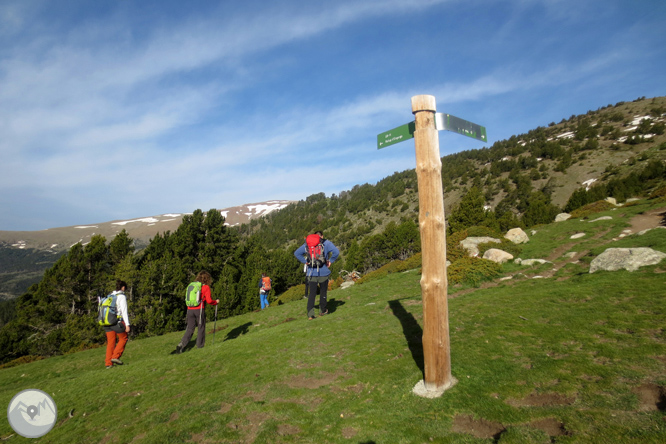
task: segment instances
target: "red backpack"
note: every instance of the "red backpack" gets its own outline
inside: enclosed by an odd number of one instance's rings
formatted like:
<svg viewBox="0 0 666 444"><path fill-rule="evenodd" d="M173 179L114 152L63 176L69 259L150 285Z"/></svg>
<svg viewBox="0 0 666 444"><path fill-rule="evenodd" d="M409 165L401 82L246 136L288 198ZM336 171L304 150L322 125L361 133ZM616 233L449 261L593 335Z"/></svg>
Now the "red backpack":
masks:
<svg viewBox="0 0 666 444"><path fill-rule="evenodd" d="M307 253L307 263L309 267L318 269L326 264L326 259L324 255L324 246L323 244L325 240L317 234L311 234L306 237Z"/></svg>
<svg viewBox="0 0 666 444"><path fill-rule="evenodd" d="M267 292L271 290L271 281L270 277L265 276L267 277L262 277L262 289L266 291Z"/></svg>

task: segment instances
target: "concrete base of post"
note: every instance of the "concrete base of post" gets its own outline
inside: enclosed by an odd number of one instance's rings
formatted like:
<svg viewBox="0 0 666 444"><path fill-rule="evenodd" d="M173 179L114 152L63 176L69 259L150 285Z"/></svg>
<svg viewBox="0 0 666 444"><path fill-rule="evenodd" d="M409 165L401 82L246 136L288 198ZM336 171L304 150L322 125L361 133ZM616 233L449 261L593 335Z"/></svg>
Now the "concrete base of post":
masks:
<svg viewBox="0 0 666 444"><path fill-rule="evenodd" d="M438 398L442 396L445 391L453 387L458 381L453 376L448 384L440 387L430 387L426 388L426 385L424 380L419 381L414 387L412 391L415 395L426 398Z"/></svg>

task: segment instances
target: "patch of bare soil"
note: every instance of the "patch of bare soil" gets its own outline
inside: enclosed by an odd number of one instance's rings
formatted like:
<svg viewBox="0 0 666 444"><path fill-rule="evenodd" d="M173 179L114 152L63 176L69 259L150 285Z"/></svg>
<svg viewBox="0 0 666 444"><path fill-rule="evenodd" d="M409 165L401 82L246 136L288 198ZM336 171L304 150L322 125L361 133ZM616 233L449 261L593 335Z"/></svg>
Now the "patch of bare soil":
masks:
<svg viewBox="0 0 666 444"><path fill-rule="evenodd" d="M453 419L452 431L458 433L463 433L472 435L478 438L499 440L501 435L506 431L506 427L502 424L486 420L482 418L478 419L474 419L471 415L458 415ZM568 436L572 434L566 430L564 423L554 418L545 418L529 423L529 427L535 428L543 431L551 437Z"/></svg>
<svg viewBox="0 0 666 444"><path fill-rule="evenodd" d="M351 427L346 427L342 430L342 434L345 439L350 439L354 437L358 432L355 428Z"/></svg>
<svg viewBox="0 0 666 444"><path fill-rule="evenodd" d="M244 433L244 442L249 444L255 441L261 425L272 417L266 413L257 412L247 416L247 421L241 425L236 421L228 423L227 426L233 430L238 430Z"/></svg>
<svg viewBox="0 0 666 444"><path fill-rule="evenodd" d="M531 427L539 429L543 431L552 437L561 436L566 436L571 434L565 428L564 424L558 420L554 418L543 418L545 419L538 420L531 423L530 424Z"/></svg>
<svg viewBox="0 0 666 444"><path fill-rule="evenodd" d="M145 438L146 434L147 433L140 433L142 434L135 435L132 440L131 442L134 443L134 442L139 443Z"/></svg>
<svg viewBox="0 0 666 444"><path fill-rule="evenodd" d="M571 242L569 243L563 244L553 250L550 255L545 259L552 262L562 257L563 254L571 250L570 249L574 246L578 244L575 242Z"/></svg>
<svg viewBox="0 0 666 444"><path fill-rule="evenodd" d="M266 396L265 390L263 391L258 393L253 391L250 391L246 393L244 397L248 397L252 399L255 402L259 402L265 400Z"/></svg>
<svg viewBox="0 0 666 444"><path fill-rule="evenodd" d="M666 411L666 388L663 386L659 386L655 384L646 384L631 390L639 397L639 411Z"/></svg>
<svg viewBox="0 0 666 444"><path fill-rule="evenodd" d="M287 424L280 424L277 431L278 435L282 436L299 434L302 430L298 427L293 425Z"/></svg>
<svg viewBox="0 0 666 444"><path fill-rule="evenodd" d="M190 435L192 436L191 437L190 440L185 441L187 442L198 443L202 443L204 442L205 432L200 432L202 433Z"/></svg>
<svg viewBox="0 0 666 444"><path fill-rule="evenodd" d="M662 226L666 226L666 207L656 209L637 215L630 221L631 225L631 229L634 234L644 230L656 228Z"/></svg>
<svg viewBox="0 0 666 444"><path fill-rule="evenodd" d="M232 406L232 404L227 403L223 402L221 405L220 409L216 412L223 414L224 414L228 413L231 410Z"/></svg>
<svg viewBox="0 0 666 444"><path fill-rule="evenodd" d="M474 419L471 415L456 415L453 420L452 432L470 434L478 438L485 439L498 439L499 437L506 429L502 424L486 420L482 418L478 419Z"/></svg>
<svg viewBox="0 0 666 444"><path fill-rule="evenodd" d="M334 393L345 393L352 392L356 394L359 394L363 392L366 386L364 383L357 383L357 384L350 386L342 386L338 385L331 387L331 391Z"/></svg>
<svg viewBox="0 0 666 444"><path fill-rule="evenodd" d="M517 400L515 399L510 399L505 402L510 405L517 407L546 407L564 405L572 405L575 401L575 397L569 397L556 393L541 393L543 394L533 393L522 399Z"/></svg>
<svg viewBox="0 0 666 444"><path fill-rule="evenodd" d="M409 306L422 305L422 300L407 300L403 302L404 305Z"/></svg>

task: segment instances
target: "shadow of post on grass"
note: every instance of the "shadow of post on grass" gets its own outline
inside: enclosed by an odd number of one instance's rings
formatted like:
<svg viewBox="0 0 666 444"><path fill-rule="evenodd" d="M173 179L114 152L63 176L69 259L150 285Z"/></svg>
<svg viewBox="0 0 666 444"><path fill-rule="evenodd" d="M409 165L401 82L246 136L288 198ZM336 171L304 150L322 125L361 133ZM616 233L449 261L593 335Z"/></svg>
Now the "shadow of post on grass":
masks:
<svg viewBox="0 0 666 444"><path fill-rule="evenodd" d="M423 374L425 379L423 347L422 342L423 331L415 317L404 308L400 300L393 300L388 302L393 313L401 323L403 329L403 333L407 341L409 349L416 364Z"/></svg>

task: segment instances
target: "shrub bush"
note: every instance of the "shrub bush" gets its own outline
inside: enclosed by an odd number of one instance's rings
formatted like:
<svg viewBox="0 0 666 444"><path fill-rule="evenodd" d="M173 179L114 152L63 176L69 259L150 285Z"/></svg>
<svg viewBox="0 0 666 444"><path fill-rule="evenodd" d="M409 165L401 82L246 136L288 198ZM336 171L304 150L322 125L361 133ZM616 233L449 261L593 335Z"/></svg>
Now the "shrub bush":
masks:
<svg viewBox="0 0 666 444"><path fill-rule="evenodd" d="M360 284L381 278L387 276L388 274L396 272L403 262L399 260L394 260L378 269L366 274L357 281L356 280L356 284Z"/></svg>
<svg viewBox="0 0 666 444"><path fill-rule="evenodd" d="M422 264L422 253L420 252L416 254L398 264L394 272L401 272L421 268Z"/></svg>
<svg viewBox="0 0 666 444"><path fill-rule="evenodd" d="M46 358L42 356L30 355L26 355L1 365L0 364L0 369L9 368L28 363L44 359Z"/></svg>
<svg viewBox="0 0 666 444"><path fill-rule="evenodd" d="M577 209L571 212L571 216L574 218L586 218L592 214L600 212L609 210L616 207L614 205L604 200L591 203Z"/></svg>
<svg viewBox="0 0 666 444"><path fill-rule="evenodd" d="M666 186L661 186L663 187L658 188L651 193L649 197L651 199L662 199L666 198Z"/></svg>
<svg viewBox="0 0 666 444"><path fill-rule="evenodd" d="M449 284L468 284L473 286L477 286L481 283L485 281L491 280L499 276L501 271L501 265L489 260L471 257L464 257L452 263L447 270L447 276Z"/></svg>
<svg viewBox="0 0 666 444"><path fill-rule="evenodd" d="M276 300L277 305L281 305L286 303L295 301L303 299L305 292L305 284L301 284L290 288L285 292L279 296Z"/></svg>
<svg viewBox="0 0 666 444"><path fill-rule="evenodd" d="M447 237L447 260L453 262L468 255L467 250L464 249L460 244L461 241L468 237L468 230L462 230L452 234Z"/></svg>

